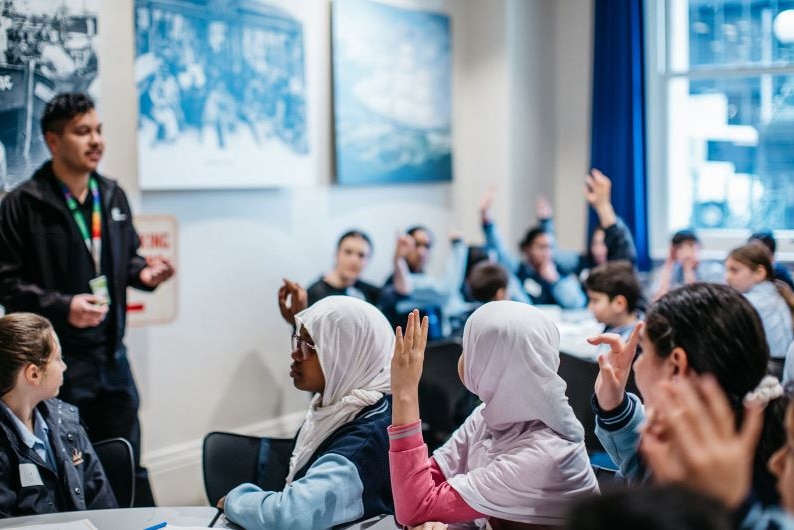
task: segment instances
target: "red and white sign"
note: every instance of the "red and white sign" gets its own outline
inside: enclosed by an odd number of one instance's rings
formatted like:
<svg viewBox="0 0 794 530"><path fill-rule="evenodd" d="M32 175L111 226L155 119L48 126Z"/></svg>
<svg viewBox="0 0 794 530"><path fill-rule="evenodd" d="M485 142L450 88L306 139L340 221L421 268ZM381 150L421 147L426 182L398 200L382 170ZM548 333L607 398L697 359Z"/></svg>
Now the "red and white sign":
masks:
<svg viewBox="0 0 794 530"><path fill-rule="evenodd" d="M174 276L151 293L129 288L127 294L127 316L129 325L137 327L155 324L165 324L174 320L177 312L177 277ZM134 217L134 223L141 242L139 252L143 257L158 256L168 258L178 271L177 256L177 243L178 237L177 222L174 217L162 215L138 215Z"/></svg>

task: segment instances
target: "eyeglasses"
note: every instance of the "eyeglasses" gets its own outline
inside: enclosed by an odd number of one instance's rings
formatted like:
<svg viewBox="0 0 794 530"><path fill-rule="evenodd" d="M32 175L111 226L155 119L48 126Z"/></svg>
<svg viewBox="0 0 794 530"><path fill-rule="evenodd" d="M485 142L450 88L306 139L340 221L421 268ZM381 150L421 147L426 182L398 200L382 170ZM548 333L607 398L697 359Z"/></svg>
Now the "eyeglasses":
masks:
<svg viewBox="0 0 794 530"><path fill-rule="evenodd" d="M291 344L292 352L298 351L300 354L302 360L306 360L314 353L316 353L316 347L308 342L308 340L304 339L298 335L293 333L291 336Z"/></svg>

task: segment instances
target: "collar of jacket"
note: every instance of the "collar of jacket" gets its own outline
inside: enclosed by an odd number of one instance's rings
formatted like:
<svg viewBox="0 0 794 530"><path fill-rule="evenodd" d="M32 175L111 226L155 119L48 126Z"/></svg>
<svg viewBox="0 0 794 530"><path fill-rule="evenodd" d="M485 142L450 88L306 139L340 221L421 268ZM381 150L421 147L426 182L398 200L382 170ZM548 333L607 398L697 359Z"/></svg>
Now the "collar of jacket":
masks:
<svg viewBox="0 0 794 530"><path fill-rule="evenodd" d="M9 412L4 408L0 406L0 428L16 454L23 455L43 467L54 470L49 464L42 460L36 451L22 443L12 418L8 417ZM54 409L58 406L49 402L52 400L46 400L35 407L47 422L50 430L50 437L49 444L60 438L61 425L56 421L48 421L55 414L59 414L60 411ZM57 403L62 406L64 404L58 400ZM53 453L55 453L55 446L53 446Z"/></svg>
<svg viewBox="0 0 794 530"><path fill-rule="evenodd" d="M64 201L61 195L57 193L53 183L58 180L52 169L52 161L48 160L34 174L30 180L22 186L21 191L38 200L67 214L69 214ZM118 187L116 182L102 176L96 172L92 172L91 176L97 180L100 189L103 211L108 212L110 211L113 198Z"/></svg>

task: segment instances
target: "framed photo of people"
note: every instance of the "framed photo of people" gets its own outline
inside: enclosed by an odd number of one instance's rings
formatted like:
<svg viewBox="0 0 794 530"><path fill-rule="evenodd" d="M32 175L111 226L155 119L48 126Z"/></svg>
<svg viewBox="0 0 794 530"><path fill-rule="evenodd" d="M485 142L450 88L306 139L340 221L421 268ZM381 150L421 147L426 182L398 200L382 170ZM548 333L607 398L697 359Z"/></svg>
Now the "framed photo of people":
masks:
<svg viewBox="0 0 794 530"><path fill-rule="evenodd" d="M323 1L317 0L135 0L135 77L139 105L138 139L139 183L143 190L220 188L280 187L304 183L316 174L317 141L315 135L317 107L315 93L323 88L316 78L319 69L313 66L317 48L315 26L323 22Z"/></svg>
<svg viewBox="0 0 794 530"><path fill-rule="evenodd" d="M0 191L8 191L30 176L50 156L39 127L39 120L45 105L57 93L71 91L85 92L98 100L97 16L99 0L0 0Z"/></svg>

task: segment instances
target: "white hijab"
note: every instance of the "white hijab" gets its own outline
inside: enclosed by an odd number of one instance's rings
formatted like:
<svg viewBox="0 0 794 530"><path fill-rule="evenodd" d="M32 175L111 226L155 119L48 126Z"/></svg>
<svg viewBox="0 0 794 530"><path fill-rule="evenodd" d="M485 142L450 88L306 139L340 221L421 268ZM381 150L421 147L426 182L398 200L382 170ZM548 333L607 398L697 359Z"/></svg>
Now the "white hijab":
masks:
<svg viewBox="0 0 794 530"><path fill-rule="evenodd" d="M598 492L598 487L586 453L583 428L573 413L565 394L566 384L557 374L559 363L559 332L554 323L539 310L527 304L509 301L487 303L474 312L466 323L463 338L464 382L466 387L481 398L484 404L477 408L447 443L433 454L448 481L470 506L483 514L508 520L536 524L561 524L564 520L566 509L572 498Z"/></svg>
<svg viewBox="0 0 794 530"><path fill-rule="evenodd" d="M308 461L312 455L331 433L357 416L363 408L374 404L390 391L390 361L393 350L395 337L390 325L379 310L367 302L349 296L331 296L320 300L295 316L298 331L303 325L313 341L325 379L325 388L323 393L314 396L299 434L291 457L287 483L291 483L295 475Z"/></svg>

